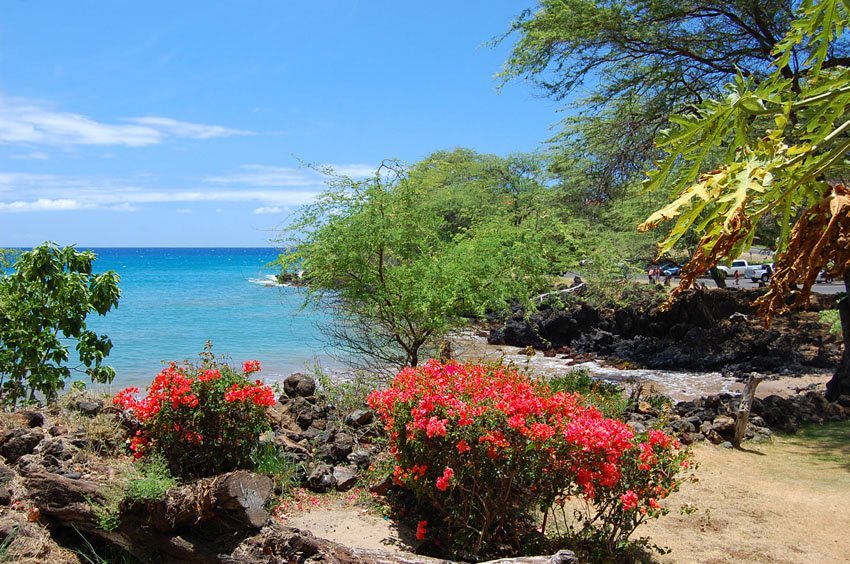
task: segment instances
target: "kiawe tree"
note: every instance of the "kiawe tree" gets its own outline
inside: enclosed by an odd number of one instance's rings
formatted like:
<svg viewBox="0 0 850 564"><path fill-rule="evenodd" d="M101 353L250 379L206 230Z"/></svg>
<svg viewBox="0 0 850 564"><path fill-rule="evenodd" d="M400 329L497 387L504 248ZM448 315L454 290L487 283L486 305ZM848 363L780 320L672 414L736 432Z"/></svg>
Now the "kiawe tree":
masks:
<svg viewBox="0 0 850 564"><path fill-rule="evenodd" d="M0 271L0 403L14 405L22 399L35 400L38 392L48 401L54 399L72 373L72 368L83 370L94 382L110 383L116 373L102 362L113 348L110 339L87 328L86 319L90 313L104 315L117 305L120 295L118 275L113 272L93 275L92 266L95 256L91 251L78 251L72 247L61 248L51 243L45 243L31 250L18 254L10 272ZM75 345L79 359L79 366L68 367L70 345Z"/></svg>
<svg viewBox="0 0 850 564"><path fill-rule="evenodd" d="M336 347L382 366L418 365L425 351L433 352L445 335L462 324L464 316L481 316L534 294L544 286L552 267L546 252L552 246L544 228L552 214L535 194L546 189L529 170L513 161L461 150L437 153L409 168L395 162L385 162L372 177L362 181L337 176L316 202L305 207L280 241L292 251L280 256L282 268L288 272L305 271L307 301L332 310L336 319L325 327Z"/></svg>
<svg viewBox="0 0 850 564"><path fill-rule="evenodd" d="M668 126L667 117L721 93L724 85L739 74L757 83L772 75L773 46L782 38L794 17L791 0L538 0L536 8L523 11L504 38L518 38L501 74L502 79L525 78L537 85L545 95L560 101L576 94L582 97L575 106L576 114L566 118L562 132L553 140L554 170L564 176L567 189L577 193L578 198L607 199L619 196L632 181L639 179L649 162L661 156L653 141L659 131ZM779 71L786 78L798 77L806 52L793 44ZM823 64L828 67L846 64L847 48L835 41Z"/></svg>
<svg viewBox="0 0 850 564"><path fill-rule="evenodd" d="M800 4L799 13L773 50L772 73L760 82L739 74L720 100L707 100L692 111L672 117L674 127L659 137L659 147L668 154L649 175L649 189L672 186L672 201L652 215L639 227L645 230L673 221L672 229L660 246L661 253L670 249L690 229L701 236L695 253L682 272L682 281L673 296L693 284L697 277L725 257L736 257L751 245L757 226L769 214L780 222L774 271L768 292L755 303L767 323L774 315L808 303L817 274L824 269L830 277L842 279L850 294L850 190L845 186L850 148L850 70L844 66L849 62L835 55L840 49L841 38L850 23L850 3L845 0L806 0ZM846 295L838 302L844 342L843 358L827 388L828 400L850 392L850 304ZM792 63L799 68L795 73L787 72Z"/></svg>

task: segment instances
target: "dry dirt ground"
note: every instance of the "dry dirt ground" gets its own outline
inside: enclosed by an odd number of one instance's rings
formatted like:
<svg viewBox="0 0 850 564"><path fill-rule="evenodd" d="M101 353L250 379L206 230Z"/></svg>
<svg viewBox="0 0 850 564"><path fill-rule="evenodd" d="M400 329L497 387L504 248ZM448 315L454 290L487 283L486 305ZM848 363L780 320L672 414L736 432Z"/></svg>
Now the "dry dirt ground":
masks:
<svg viewBox="0 0 850 564"><path fill-rule="evenodd" d="M699 483L684 485L681 491L668 499L671 514L638 529L636 536L649 536L654 543L672 549L671 554L658 557L659 562L706 563L746 562L761 563L831 563L850 562L850 441L850 430L845 425L841 441L813 441L798 437L777 437L771 443L746 446L746 450L738 451L702 444L695 447ZM341 502L294 515L287 520L287 524L312 531L317 536L354 546L392 550L410 550L416 542L412 531L389 520ZM683 516L674 509L686 503L696 504L697 512Z"/></svg>

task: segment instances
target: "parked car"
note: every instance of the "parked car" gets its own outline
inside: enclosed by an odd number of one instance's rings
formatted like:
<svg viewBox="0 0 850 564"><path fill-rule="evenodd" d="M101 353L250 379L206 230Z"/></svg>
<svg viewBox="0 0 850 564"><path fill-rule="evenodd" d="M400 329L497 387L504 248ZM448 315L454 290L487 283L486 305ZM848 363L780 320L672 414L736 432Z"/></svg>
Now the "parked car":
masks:
<svg viewBox="0 0 850 564"><path fill-rule="evenodd" d="M667 277L672 276L678 276L681 270L682 266L677 264L670 263L661 267L661 271L663 275Z"/></svg>
<svg viewBox="0 0 850 564"><path fill-rule="evenodd" d="M743 276L757 283L766 283L772 275L774 270L774 263L768 263L764 265L754 265L747 268Z"/></svg>
<svg viewBox="0 0 850 564"><path fill-rule="evenodd" d="M744 277L748 268L756 268L762 265L749 264L747 260L740 259L732 261L731 266L722 265L718 265L717 269L723 272L728 277L734 277L736 272L742 277Z"/></svg>

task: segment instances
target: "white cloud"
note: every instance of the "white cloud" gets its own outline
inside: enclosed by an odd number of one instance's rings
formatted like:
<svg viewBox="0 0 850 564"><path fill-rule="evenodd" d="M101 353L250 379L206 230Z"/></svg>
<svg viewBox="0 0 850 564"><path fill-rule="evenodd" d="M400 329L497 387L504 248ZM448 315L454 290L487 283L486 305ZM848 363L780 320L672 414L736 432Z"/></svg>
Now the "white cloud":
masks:
<svg viewBox="0 0 850 564"><path fill-rule="evenodd" d="M207 139L219 137L238 135L250 135L251 132L214 125L200 124L185 122L163 117L149 116L150 117L132 118L126 120L126 121L152 127L171 134L177 137L184 137L200 139Z"/></svg>
<svg viewBox="0 0 850 564"><path fill-rule="evenodd" d="M17 160L46 160L50 157L47 153L39 151L35 151L27 153L14 155L13 154L10 158Z"/></svg>
<svg viewBox="0 0 850 564"><path fill-rule="evenodd" d="M86 207L80 202L73 199L60 199L54 200L42 198L29 202L26 201L0 202L0 212L23 212L46 211L61 211L78 210Z"/></svg>
<svg viewBox="0 0 850 564"><path fill-rule="evenodd" d="M283 212L284 208L277 206L269 206L267 207L261 207L257 208L252 212L255 214L278 214Z"/></svg>
<svg viewBox="0 0 850 564"><path fill-rule="evenodd" d="M320 176L308 170L285 167L281 167L253 164L248 164L240 167L243 172L227 175L205 177L206 182L221 184L258 186L267 187L286 187L312 185L321 185L322 181Z"/></svg>
<svg viewBox="0 0 850 564"><path fill-rule="evenodd" d="M142 147L161 143L170 137L184 137L201 139L244 134L249 132L213 125L191 123L158 116L125 119L129 124L103 123L85 115L55 110L43 104L22 98L4 96L0 93L0 143L15 144L76 145L120 145L132 147Z"/></svg>
<svg viewBox="0 0 850 564"><path fill-rule="evenodd" d="M277 207L297 206L312 201L321 190L321 186L294 186L279 190L272 187L257 189L181 189L173 190L144 188L123 182L119 179L109 179L21 173L0 173L0 212L51 211L95 209L117 211L133 211L144 205L217 202L228 203L253 203L264 209L264 213L278 213L271 211Z"/></svg>

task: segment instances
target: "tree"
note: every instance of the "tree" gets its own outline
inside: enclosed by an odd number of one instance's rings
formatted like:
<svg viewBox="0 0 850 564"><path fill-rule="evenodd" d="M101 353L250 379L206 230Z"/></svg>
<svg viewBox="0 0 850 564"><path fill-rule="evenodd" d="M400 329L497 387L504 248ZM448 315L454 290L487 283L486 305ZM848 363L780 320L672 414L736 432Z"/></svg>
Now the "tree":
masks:
<svg viewBox="0 0 850 564"><path fill-rule="evenodd" d="M586 87L591 93L581 102L579 115L565 119L563 132L553 140L557 157L553 166L568 175L577 167L577 184L589 197L605 199L616 196L659 155L652 141L667 124L667 118L721 92L724 85L739 73L756 84L773 73L771 49L784 34L794 17L791 0L539 0L536 9L523 11L502 40L515 34L519 37L500 77L505 81L519 77L531 80L547 95L560 101ZM778 70L786 80L799 78L805 50L794 44ZM825 68L847 64L846 45L834 41L823 64Z"/></svg>
<svg viewBox="0 0 850 564"><path fill-rule="evenodd" d="M92 264L96 257L91 251L78 251L72 247L61 248L52 243L45 243L18 256L11 272L0 275L0 397L3 404L12 405L25 398L33 402L39 392L47 401L54 400L71 374L71 368L65 364L69 361L69 345L75 343L81 365L94 382L110 383L115 374L113 368L101 364L113 346L109 338L87 329L86 318L91 312L104 315L117 305L120 294L118 275L113 272L92 275Z"/></svg>
<svg viewBox="0 0 850 564"><path fill-rule="evenodd" d="M307 282L307 301L332 310L338 322L326 328L337 347L381 365L418 365L424 350L434 350L449 332L460 325L464 316L482 316L541 290L551 267L546 253L550 246L544 227L551 218L546 206L538 206L534 194L546 188L534 178L512 169L509 161L462 150L435 154L408 169L395 162L385 162L370 179L359 181L337 176L314 204L305 207L281 240L292 250L279 258L284 271L304 271ZM501 184L492 180L504 175Z"/></svg>
<svg viewBox="0 0 850 564"><path fill-rule="evenodd" d="M671 118L675 126L658 139L667 156L649 176L649 188L672 186L672 201L651 215L639 228L646 231L672 219L674 225L660 247L662 253L670 249L691 228L701 234L696 252L681 273L682 281L674 296L692 284L696 278L724 257L734 258L751 245L758 224L770 213L781 222L774 271L768 292L755 303L768 324L772 316L808 302L818 273L825 269L831 277L841 278L850 294L850 193L842 180L847 175L850 132L850 69L835 64L836 42L850 22L850 5L843 0L805 0L786 35L774 46L773 74L758 82L740 74L727 87L723 99L705 101L695 112ZM838 303L844 341L844 356L826 390L829 400L850 392L850 304L846 295ZM800 71L790 77L784 72L791 60L800 57ZM719 164L710 157L721 153Z"/></svg>

